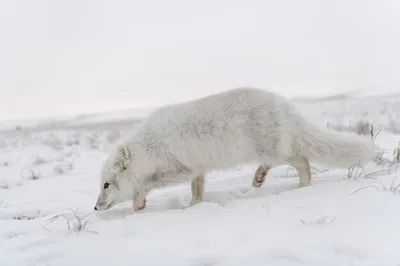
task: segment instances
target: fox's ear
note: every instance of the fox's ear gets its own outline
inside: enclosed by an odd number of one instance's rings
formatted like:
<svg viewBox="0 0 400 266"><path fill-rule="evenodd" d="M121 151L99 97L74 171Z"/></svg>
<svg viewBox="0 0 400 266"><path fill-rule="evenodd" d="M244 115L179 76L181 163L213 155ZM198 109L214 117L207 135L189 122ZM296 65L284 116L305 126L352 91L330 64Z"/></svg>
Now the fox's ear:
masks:
<svg viewBox="0 0 400 266"><path fill-rule="evenodd" d="M130 150L126 145L120 144L122 145L118 145L117 149L118 153L118 157L124 160L132 159L131 158L132 155Z"/></svg>
<svg viewBox="0 0 400 266"><path fill-rule="evenodd" d="M119 144L121 145L118 145L116 155L116 164L120 166L122 167L120 168L126 168L130 165L132 157L132 153L128 146L123 144Z"/></svg>

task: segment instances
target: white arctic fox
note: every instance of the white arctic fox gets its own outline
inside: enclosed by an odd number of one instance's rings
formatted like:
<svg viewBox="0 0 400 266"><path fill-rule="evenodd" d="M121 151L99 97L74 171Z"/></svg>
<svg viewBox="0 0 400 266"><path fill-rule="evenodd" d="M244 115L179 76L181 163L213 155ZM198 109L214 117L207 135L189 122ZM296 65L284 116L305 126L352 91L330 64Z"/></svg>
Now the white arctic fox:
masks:
<svg viewBox="0 0 400 266"><path fill-rule="evenodd" d="M131 200L136 211L145 208L147 194L153 189L183 182L191 182L192 198L190 206L201 201L203 196L205 174L213 170L221 170L241 164L257 164L258 168L255 172L252 186L257 187L262 185L268 172L272 167L280 165L289 165L295 168L299 175L299 187L310 185L310 161L329 167L346 167L352 164L365 162L373 158L373 146L371 140L354 134L336 132L311 124L287 99L268 91L255 88L237 88L183 103L162 107L155 111L129 136L120 143L111 153L104 164L101 175L100 192L94 210L105 210L122 201Z"/></svg>

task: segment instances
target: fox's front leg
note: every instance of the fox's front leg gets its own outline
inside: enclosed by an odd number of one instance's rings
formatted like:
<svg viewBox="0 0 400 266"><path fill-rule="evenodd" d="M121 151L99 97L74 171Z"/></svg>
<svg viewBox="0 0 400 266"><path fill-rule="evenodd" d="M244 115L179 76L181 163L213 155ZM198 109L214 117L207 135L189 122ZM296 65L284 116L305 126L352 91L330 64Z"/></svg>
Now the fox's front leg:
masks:
<svg viewBox="0 0 400 266"><path fill-rule="evenodd" d="M150 189L145 188L141 188L134 194L133 201L133 207L135 211L139 211L144 209L146 206L146 198L150 191Z"/></svg>

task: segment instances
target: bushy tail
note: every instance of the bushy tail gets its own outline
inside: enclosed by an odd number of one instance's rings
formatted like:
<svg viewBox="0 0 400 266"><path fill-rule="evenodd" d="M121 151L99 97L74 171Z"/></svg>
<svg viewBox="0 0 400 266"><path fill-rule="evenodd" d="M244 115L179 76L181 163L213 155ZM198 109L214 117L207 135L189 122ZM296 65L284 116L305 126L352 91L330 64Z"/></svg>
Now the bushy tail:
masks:
<svg viewBox="0 0 400 266"><path fill-rule="evenodd" d="M299 143L301 145L306 157L312 162L328 167L347 167L351 165L359 163L361 164L370 161L375 157L374 146L370 137L360 136L352 133L342 132L337 132L329 129L321 128L314 126L309 126L308 129L303 132L304 136Z"/></svg>

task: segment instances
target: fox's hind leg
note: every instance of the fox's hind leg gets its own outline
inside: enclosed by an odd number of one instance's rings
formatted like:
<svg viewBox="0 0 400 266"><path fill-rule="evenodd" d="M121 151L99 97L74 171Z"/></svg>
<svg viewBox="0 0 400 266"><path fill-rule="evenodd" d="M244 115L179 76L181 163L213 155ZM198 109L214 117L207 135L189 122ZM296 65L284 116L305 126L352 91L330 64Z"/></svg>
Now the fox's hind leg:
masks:
<svg viewBox="0 0 400 266"><path fill-rule="evenodd" d="M257 169L255 172L253 179L252 186L255 187L260 187L264 183L266 176L271 168L272 168L272 165L268 164L261 164Z"/></svg>
<svg viewBox="0 0 400 266"><path fill-rule="evenodd" d="M192 206L202 201L203 199L204 189L204 185L205 181L204 174L201 174L192 180L191 183L192 198L190 203L189 206Z"/></svg>
<svg viewBox="0 0 400 266"><path fill-rule="evenodd" d="M289 163L291 166L295 168L299 175L299 187L305 187L310 185L311 183L311 174L309 161L304 157L296 157L292 159L291 159Z"/></svg>

